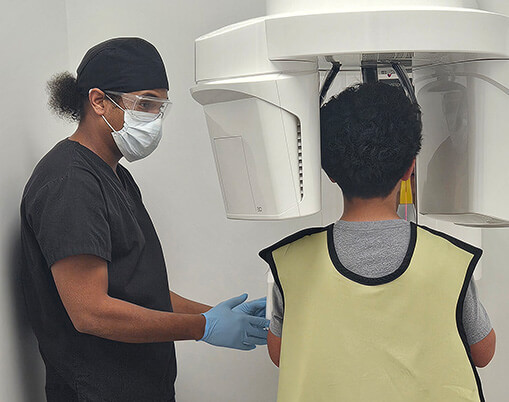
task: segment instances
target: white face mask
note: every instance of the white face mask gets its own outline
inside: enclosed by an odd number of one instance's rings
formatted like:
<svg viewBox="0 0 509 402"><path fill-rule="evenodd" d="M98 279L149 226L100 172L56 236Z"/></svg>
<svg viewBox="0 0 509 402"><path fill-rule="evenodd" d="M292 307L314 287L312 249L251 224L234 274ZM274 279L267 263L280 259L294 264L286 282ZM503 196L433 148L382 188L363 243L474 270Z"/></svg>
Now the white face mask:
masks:
<svg viewBox="0 0 509 402"><path fill-rule="evenodd" d="M103 115L102 117L111 129L113 138L122 155L130 162L144 158L151 154L157 147L162 136L162 118L161 116L154 120L146 122L147 118L143 119L149 113L138 111L124 111L124 126L117 132L113 128ZM139 119L135 118L139 115Z"/></svg>

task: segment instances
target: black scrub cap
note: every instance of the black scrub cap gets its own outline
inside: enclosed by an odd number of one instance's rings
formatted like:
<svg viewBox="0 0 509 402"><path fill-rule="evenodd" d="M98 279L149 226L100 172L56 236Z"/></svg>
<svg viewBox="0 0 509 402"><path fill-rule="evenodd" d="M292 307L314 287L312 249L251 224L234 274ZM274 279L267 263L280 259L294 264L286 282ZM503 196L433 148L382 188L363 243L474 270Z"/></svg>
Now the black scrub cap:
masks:
<svg viewBox="0 0 509 402"><path fill-rule="evenodd" d="M170 89L163 61L156 48L144 39L138 38L114 38L101 43L88 50L77 69L77 83L81 94L87 94L91 88L98 88L102 90L108 90L127 93L144 90L165 88Z"/></svg>

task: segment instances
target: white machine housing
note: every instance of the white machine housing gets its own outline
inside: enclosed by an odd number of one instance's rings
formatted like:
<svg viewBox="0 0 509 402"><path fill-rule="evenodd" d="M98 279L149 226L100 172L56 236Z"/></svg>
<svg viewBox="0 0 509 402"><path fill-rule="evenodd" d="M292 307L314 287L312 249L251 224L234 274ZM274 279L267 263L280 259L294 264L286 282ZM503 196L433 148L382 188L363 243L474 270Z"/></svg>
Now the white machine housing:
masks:
<svg viewBox="0 0 509 402"><path fill-rule="evenodd" d="M420 213L466 225L509 225L509 191L498 191L509 183L497 173L509 170L509 159L502 154L509 144L509 137L503 135L507 128L509 61L509 12L503 2L488 1L490 11L481 10L481 3L474 0L358 0L354 2L342 0L267 0L268 16L249 20L220 29L196 40L196 85L191 91L193 98L203 104L228 218L243 219L285 219L313 214L320 210L319 80L318 61L322 56L331 56L342 64L342 69L354 70L366 65L389 66L391 62L399 62L412 72L418 98L422 107L424 127L423 149L417 166L418 208ZM454 144L441 146L445 140Z"/></svg>

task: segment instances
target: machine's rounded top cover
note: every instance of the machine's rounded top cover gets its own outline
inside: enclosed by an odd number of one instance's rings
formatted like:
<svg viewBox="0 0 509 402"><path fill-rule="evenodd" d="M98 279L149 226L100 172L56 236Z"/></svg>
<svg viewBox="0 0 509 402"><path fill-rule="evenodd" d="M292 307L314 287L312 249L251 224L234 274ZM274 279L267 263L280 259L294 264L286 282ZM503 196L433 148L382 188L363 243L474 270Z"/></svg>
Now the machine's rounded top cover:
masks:
<svg viewBox="0 0 509 402"><path fill-rule="evenodd" d="M442 7L478 8L478 2L475 0L354 0L315 0L311 2L308 0L266 0L266 7L268 15L283 13L320 13L327 12L377 10L404 9L419 7L427 8Z"/></svg>

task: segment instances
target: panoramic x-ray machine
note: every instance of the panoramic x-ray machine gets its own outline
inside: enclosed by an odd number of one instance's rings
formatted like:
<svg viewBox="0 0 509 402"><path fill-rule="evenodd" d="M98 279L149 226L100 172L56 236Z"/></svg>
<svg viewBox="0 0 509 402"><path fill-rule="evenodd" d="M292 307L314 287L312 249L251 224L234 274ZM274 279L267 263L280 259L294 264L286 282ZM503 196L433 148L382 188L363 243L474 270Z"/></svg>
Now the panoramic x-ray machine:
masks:
<svg viewBox="0 0 509 402"><path fill-rule="evenodd" d="M410 98L421 106L423 125L423 145L416 167L418 212L429 217L472 227L498 227L509 226L509 68L509 7L504 0L313 0L267 0L267 16L229 26L196 39L196 85L191 91L193 98L204 107L227 217L233 219L276 220L304 216L321 211L319 108L326 98L328 88L338 73L357 76L359 81L367 82L381 79L393 82L395 76ZM271 316L273 277L268 272L267 317ZM472 231L459 234L467 241L480 245L481 233ZM329 70L320 90L320 70L323 65ZM474 276L479 279L482 271L479 266Z"/></svg>
<svg viewBox="0 0 509 402"><path fill-rule="evenodd" d="M396 76L411 98L415 96L422 109L423 127L423 146L416 169L417 177L418 211L422 214L468 226L509 226L509 158L506 153L509 148L509 11L504 1L492 0L314 0L267 0L267 16L237 23L196 39L196 85L191 91L194 99L203 104L228 219L273 220L300 217L318 212L321 207L319 125L319 104L335 74L356 70L364 82ZM322 65L331 68L320 93L319 69Z"/></svg>

